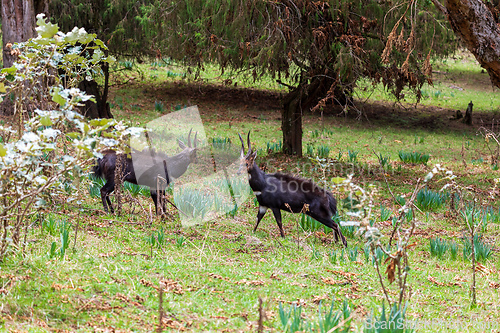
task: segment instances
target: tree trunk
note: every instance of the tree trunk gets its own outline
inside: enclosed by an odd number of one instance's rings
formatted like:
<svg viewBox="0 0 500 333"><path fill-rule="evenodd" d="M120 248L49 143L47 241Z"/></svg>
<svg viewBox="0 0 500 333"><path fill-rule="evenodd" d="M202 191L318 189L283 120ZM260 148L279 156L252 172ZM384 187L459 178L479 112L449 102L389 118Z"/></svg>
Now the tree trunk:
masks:
<svg viewBox="0 0 500 333"><path fill-rule="evenodd" d="M491 12L481 0L445 0L445 11L452 28L457 36L459 36L462 41L468 49L475 57L482 67L486 69L493 85L500 88L500 29L497 25Z"/></svg>
<svg viewBox="0 0 500 333"><path fill-rule="evenodd" d="M472 125L473 124L472 117L473 105L472 100L468 105L465 115L464 119L463 117L463 122L468 125Z"/></svg>
<svg viewBox="0 0 500 333"><path fill-rule="evenodd" d="M48 7L48 0L1 0L1 13L3 52L3 68L11 67L16 60L16 56L11 54L11 45L15 43L27 41L27 40L36 36L35 26L37 14L43 12L47 15ZM0 114L13 114L14 106L12 102L8 97L0 105Z"/></svg>
<svg viewBox="0 0 500 333"><path fill-rule="evenodd" d="M108 64L103 64L102 67L104 74L104 84L103 93L101 94L97 82L93 80L91 81L83 80L85 81L80 82L78 88L83 91L90 95L93 95L96 101L94 102L89 100L84 103L84 106L81 107L81 111L82 115L89 119L106 118L114 118L110 111L110 106L107 100L109 84L109 68Z"/></svg>
<svg viewBox="0 0 500 333"><path fill-rule="evenodd" d="M282 112L283 149L283 152L290 155L302 156L302 110L301 106L302 96L302 89L300 85L286 95Z"/></svg>
<svg viewBox="0 0 500 333"><path fill-rule="evenodd" d="M7 44L10 44L27 41L29 39L36 36L35 27L36 19L36 15L41 12L45 12L47 15L48 4L48 0L1 0L2 27L3 43L3 68L11 67L15 60L15 56L11 55L11 51Z"/></svg>

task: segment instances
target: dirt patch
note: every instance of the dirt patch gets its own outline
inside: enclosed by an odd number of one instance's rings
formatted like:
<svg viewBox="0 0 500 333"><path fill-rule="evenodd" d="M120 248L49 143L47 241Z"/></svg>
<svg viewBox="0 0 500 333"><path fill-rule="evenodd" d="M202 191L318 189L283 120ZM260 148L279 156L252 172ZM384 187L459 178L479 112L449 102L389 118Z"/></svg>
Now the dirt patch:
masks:
<svg viewBox="0 0 500 333"><path fill-rule="evenodd" d="M221 119L230 119L234 121L245 121L245 119L263 117L279 120L282 106L283 93L254 89L226 87L226 86L195 83L176 82L167 86L152 88L151 93L162 98L165 104L174 108L179 105L180 96L191 105L198 104L203 115L215 115ZM366 102L356 101L355 106L347 115L343 111L343 107L332 105L324 109L324 117L336 117L349 119L350 121L357 120L360 125L365 125L369 127L388 126L398 128L422 129L432 131L441 130L463 132L476 132L480 126L498 126L494 118L494 114L488 113L473 113L473 126L468 126L460 120L455 119L456 110L432 106L418 105L408 105L390 102ZM305 118L321 117L319 113L304 112Z"/></svg>

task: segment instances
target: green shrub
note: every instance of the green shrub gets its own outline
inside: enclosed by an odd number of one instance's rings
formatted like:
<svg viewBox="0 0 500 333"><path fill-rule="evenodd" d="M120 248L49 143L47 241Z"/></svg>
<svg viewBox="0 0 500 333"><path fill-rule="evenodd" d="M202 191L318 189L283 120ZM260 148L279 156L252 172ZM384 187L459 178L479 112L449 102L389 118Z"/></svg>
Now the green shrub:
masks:
<svg viewBox="0 0 500 333"><path fill-rule="evenodd" d="M418 152L412 151L414 152L409 152L399 151L399 157L402 162L410 164L427 164L428 161L430 157L429 154L426 154Z"/></svg>
<svg viewBox="0 0 500 333"><path fill-rule="evenodd" d="M329 147L325 145L322 145L317 148L317 153L318 157L323 158L328 158L330 150L330 148Z"/></svg>
<svg viewBox="0 0 500 333"><path fill-rule="evenodd" d="M301 214L301 218L299 224L302 229L302 230L306 231L313 232L320 230L325 231L323 232L328 233L332 232L332 229L326 226L309 216L305 214Z"/></svg>
<svg viewBox="0 0 500 333"><path fill-rule="evenodd" d="M354 151L348 150L348 159L350 163L354 163L354 164L358 162L358 151Z"/></svg>
<svg viewBox="0 0 500 333"><path fill-rule="evenodd" d="M302 307L295 304L291 305L288 310L284 309L283 305L280 301L279 308L279 316L282 327L281 332L288 332L292 333L297 332L317 332L324 333L328 332L332 333L349 332L351 327L352 318L350 318L351 314L351 309L348 302L344 301L336 312L335 309L335 301L332 301L329 310L323 313L321 302L318 307L318 320L308 322L302 315Z"/></svg>
<svg viewBox="0 0 500 333"><path fill-rule="evenodd" d="M383 303L381 312L380 316L376 317L373 311L364 323L363 332L370 333L406 333L413 332L413 329L409 328L405 320L405 316L406 308L400 309L396 304L392 307L388 313L386 314L385 303Z"/></svg>
<svg viewBox="0 0 500 333"><path fill-rule="evenodd" d="M431 256L436 256L434 257L442 258L445 254L449 247L448 243L444 240L438 237L434 238L430 238L430 252Z"/></svg>
<svg viewBox="0 0 500 333"><path fill-rule="evenodd" d="M388 156L378 155L379 165L380 163L381 167L385 169L385 168L389 166L390 162L390 156Z"/></svg>
<svg viewBox="0 0 500 333"><path fill-rule="evenodd" d="M435 211L443 206L446 202L449 197L449 193L441 193L435 192L426 188L421 190L417 193L416 204L418 208L424 211Z"/></svg>
<svg viewBox="0 0 500 333"><path fill-rule="evenodd" d="M310 156L314 156L314 146L310 144L309 144L307 145L306 146L306 155Z"/></svg>
<svg viewBox="0 0 500 333"><path fill-rule="evenodd" d="M267 142L267 152L270 153L274 153L281 152L282 150L282 144L281 140L277 143Z"/></svg>
<svg viewBox="0 0 500 333"><path fill-rule="evenodd" d="M163 113L164 111L164 107L163 102L159 101L155 101L154 108L156 112Z"/></svg>
<svg viewBox="0 0 500 333"><path fill-rule="evenodd" d="M214 203L213 197L204 193L191 188L184 188L177 192L174 196L174 200L175 204L181 211L189 216L189 217L197 219L203 219L210 210Z"/></svg>
<svg viewBox="0 0 500 333"><path fill-rule="evenodd" d="M393 212L391 211L393 210L388 209L384 206L381 205L380 208L380 220L381 222L386 221L389 219Z"/></svg>
<svg viewBox="0 0 500 333"><path fill-rule="evenodd" d="M493 253L492 246L489 245L483 242L480 234L474 234L474 243L475 261L484 261L490 258ZM465 238L463 241L464 248L463 249L463 255L464 259L470 260L472 255L472 245L469 238Z"/></svg>
<svg viewBox="0 0 500 333"><path fill-rule="evenodd" d="M213 148L222 150L226 150L231 148L231 143L232 145L230 138L224 137L225 138L217 137L216 138L212 138L212 144Z"/></svg>

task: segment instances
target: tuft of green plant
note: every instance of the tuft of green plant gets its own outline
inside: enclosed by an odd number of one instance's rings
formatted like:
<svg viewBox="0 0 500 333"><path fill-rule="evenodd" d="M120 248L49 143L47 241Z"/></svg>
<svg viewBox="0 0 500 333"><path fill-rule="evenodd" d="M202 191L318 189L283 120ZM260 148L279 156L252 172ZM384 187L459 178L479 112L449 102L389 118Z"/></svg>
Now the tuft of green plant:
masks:
<svg viewBox="0 0 500 333"><path fill-rule="evenodd" d="M283 327L283 332L289 333L294 333L300 331L305 331L309 328L306 322L302 317L301 313L303 308L295 304L291 305L288 311L284 309L282 304L280 301L279 308L279 316L281 323Z"/></svg>
<svg viewBox="0 0 500 333"><path fill-rule="evenodd" d="M500 223L500 208L497 210L490 206L483 208L483 214L487 217L487 221L489 222L496 223Z"/></svg>
<svg viewBox="0 0 500 333"><path fill-rule="evenodd" d="M317 249L316 248L313 243L312 245L312 254L311 259L320 260L322 257L321 252Z"/></svg>
<svg viewBox="0 0 500 333"><path fill-rule="evenodd" d="M382 205L380 207L380 221L383 222L389 220L389 219L393 212L389 209Z"/></svg>
<svg viewBox="0 0 500 333"><path fill-rule="evenodd" d="M457 243L453 241L449 244L450 252L450 256L452 260L456 260L457 257L458 247Z"/></svg>
<svg viewBox="0 0 500 333"><path fill-rule="evenodd" d="M159 249L163 247L166 243L167 240L165 234L165 233L162 226L160 230L154 231L152 231L151 235L146 238L146 242L151 246L151 248L155 247Z"/></svg>
<svg viewBox="0 0 500 333"><path fill-rule="evenodd" d="M130 183L128 182L124 182L123 185L124 190L128 192L134 197L136 197L140 195L149 196L150 192L149 187Z"/></svg>
<svg viewBox="0 0 500 333"><path fill-rule="evenodd" d="M423 144L424 142L424 137L418 137L416 134L414 137L414 142L415 146L417 144Z"/></svg>
<svg viewBox="0 0 500 333"><path fill-rule="evenodd" d="M390 164L390 156L383 156L381 153L378 157L379 163L383 169L386 169Z"/></svg>
<svg viewBox="0 0 500 333"><path fill-rule="evenodd" d="M327 158L329 156L330 148L328 146L324 145L320 145L317 149L317 153L318 157L323 158Z"/></svg>
<svg viewBox="0 0 500 333"><path fill-rule="evenodd" d="M127 60L125 61L120 61L119 64L124 70L133 70L134 64L132 61Z"/></svg>
<svg viewBox="0 0 500 333"><path fill-rule="evenodd" d="M392 307L388 313L386 313L385 304L384 302L382 305L382 310L380 316L376 317L373 310L365 322L363 326L363 332L368 333L409 333L414 331L406 323L405 318L406 308L400 309L396 304Z"/></svg>
<svg viewBox="0 0 500 333"><path fill-rule="evenodd" d="M329 311L322 314L321 308L322 306L321 301L318 309L318 321L320 333L332 333L349 332L350 330L352 318L350 318L351 313L351 309L348 302L345 299L340 310L334 312L334 301L332 301Z"/></svg>
<svg viewBox="0 0 500 333"><path fill-rule="evenodd" d="M184 188L174 195L174 201L176 206L183 212L189 216L195 219L203 219L213 205L213 197L202 192L196 190L192 188Z"/></svg>
<svg viewBox="0 0 500 333"><path fill-rule="evenodd" d="M267 142L267 150L268 154L273 153L281 152L282 150L282 144L281 140L277 143Z"/></svg>
<svg viewBox="0 0 500 333"><path fill-rule="evenodd" d="M363 250L365 261L367 263L368 263L370 255L370 246L365 246Z"/></svg>
<svg viewBox="0 0 500 333"><path fill-rule="evenodd" d="M437 257L441 259L446 253L449 247L448 243L444 240L438 237L434 238L430 238L430 252L431 256L433 256Z"/></svg>
<svg viewBox="0 0 500 333"><path fill-rule="evenodd" d="M340 149L337 155L337 161L339 161L339 163L342 159L343 155L343 151L341 150Z"/></svg>
<svg viewBox="0 0 500 333"><path fill-rule="evenodd" d="M49 213L42 221L41 225L41 229L42 233L45 231L52 236L54 236L57 234L57 230L60 223L60 221L54 215L50 214Z"/></svg>
<svg viewBox="0 0 500 333"><path fill-rule="evenodd" d="M396 195L395 198L395 203L396 203L401 206L404 206L406 202L406 199L403 197L399 195Z"/></svg>
<svg viewBox="0 0 500 333"><path fill-rule="evenodd" d="M425 164L429 161L430 155L414 151L412 152L399 151L399 156L400 160L404 163L411 164Z"/></svg>
<svg viewBox="0 0 500 333"><path fill-rule="evenodd" d="M472 159L471 162L473 165L479 165L484 163L484 159L481 157L477 158L479 159Z"/></svg>
<svg viewBox="0 0 500 333"><path fill-rule="evenodd" d="M425 188L417 192L416 203L417 207L423 211L435 211L442 207L445 204L449 197L449 193L441 193Z"/></svg>
<svg viewBox="0 0 500 333"><path fill-rule="evenodd" d="M336 263L337 265L337 253L335 249L331 249L333 250L329 253L329 258L331 263L335 265Z"/></svg>
<svg viewBox="0 0 500 333"><path fill-rule="evenodd" d="M156 112L163 113L164 111L164 107L163 102L159 101L155 101L154 108Z"/></svg>
<svg viewBox="0 0 500 333"><path fill-rule="evenodd" d="M176 238L176 244L177 248L182 248L180 247L184 246L185 242L186 242L186 238L182 235L177 237Z"/></svg>
<svg viewBox="0 0 500 333"><path fill-rule="evenodd" d="M310 156L314 156L314 146L310 144L307 144L306 147L306 155Z"/></svg>
<svg viewBox="0 0 500 333"><path fill-rule="evenodd" d="M69 242L70 242L69 238L70 226L66 221L61 221L58 225L59 232L61 244L61 246L57 252L57 244L55 241L51 243L51 246L49 252L49 257L52 258L58 255L60 259L63 259L66 251L69 246Z"/></svg>
<svg viewBox="0 0 500 333"><path fill-rule="evenodd" d="M332 229L328 227L317 221L311 217L305 214L301 214L301 218L299 224L301 228L305 231L314 232L319 230L323 230L326 234L332 232Z"/></svg>
<svg viewBox="0 0 500 333"><path fill-rule="evenodd" d="M339 309L335 311L335 300L333 300L328 311L323 312L321 302L318 307L318 322L310 321L309 323L302 315L302 307L295 304L291 305L288 310L285 310L282 303L279 304L279 317L283 328L281 332L288 332L292 333L299 332L319 332L323 333L330 332L332 333L349 332L351 327L352 318L350 318L351 314L351 309L349 303L344 300Z"/></svg>
<svg viewBox="0 0 500 333"><path fill-rule="evenodd" d="M89 178L91 182L88 188L89 195L93 198L99 198L101 197L100 190L104 185L105 184L105 180L101 178L97 177L90 173Z"/></svg>
<svg viewBox="0 0 500 333"><path fill-rule="evenodd" d="M354 151L348 150L348 160L349 162L354 164L358 162L358 156L359 152L358 151Z"/></svg>
<svg viewBox="0 0 500 333"><path fill-rule="evenodd" d="M348 259L352 262L353 262L357 261L358 251L358 246L353 247L355 248L348 248L347 255L348 255Z"/></svg>
<svg viewBox="0 0 500 333"><path fill-rule="evenodd" d="M231 149L231 139L226 137L222 138L223 137L214 137L216 138L212 138L212 144L213 148L221 150Z"/></svg>
<svg viewBox="0 0 500 333"><path fill-rule="evenodd" d="M474 234L474 243L475 261L485 261L490 258L493 253L491 246L483 242L481 234ZM470 260L472 256L472 246L469 238L464 238L463 241L464 248L463 249L463 255L464 259Z"/></svg>
<svg viewBox="0 0 500 333"><path fill-rule="evenodd" d="M377 247L374 252L374 256L372 258L372 265L375 265L376 260L377 261L379 265L382 261L383 263L387 257L387 256L381 248ZM390 247L388 247L388 253L390 249Z"/></svg>

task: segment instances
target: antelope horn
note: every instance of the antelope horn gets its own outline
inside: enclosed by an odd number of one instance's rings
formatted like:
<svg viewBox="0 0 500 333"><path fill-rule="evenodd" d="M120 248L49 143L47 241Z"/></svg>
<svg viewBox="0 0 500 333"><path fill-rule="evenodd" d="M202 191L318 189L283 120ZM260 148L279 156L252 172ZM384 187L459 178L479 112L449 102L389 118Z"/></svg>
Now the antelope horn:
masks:
<svg viewBox="0 0 500 333"><path fill-rule="evenodd" d="M188 147L191 148L191 142L190 137L192 130L192 128L191 128L189 133L188 136Z"/></svg>
<svg viewBox="0 0 500 333"><path fill-rule="evenodd" d="M247 136L248 150L249 155L252 151L250 139L250 129Z"/></svg>
<svg viewBox="0 0 500 333"><path fill-rule="evenodd" d="M239 132L238 135L241 142L242 148L243 153L245 149L244 146L244 142Z"/></svg>
<svg viewBox="0 0 500 333"><path fill-rule="evenodd" d="M196 150L197 146L197 132L195 132L194 143L194 147Z"/></svg>

